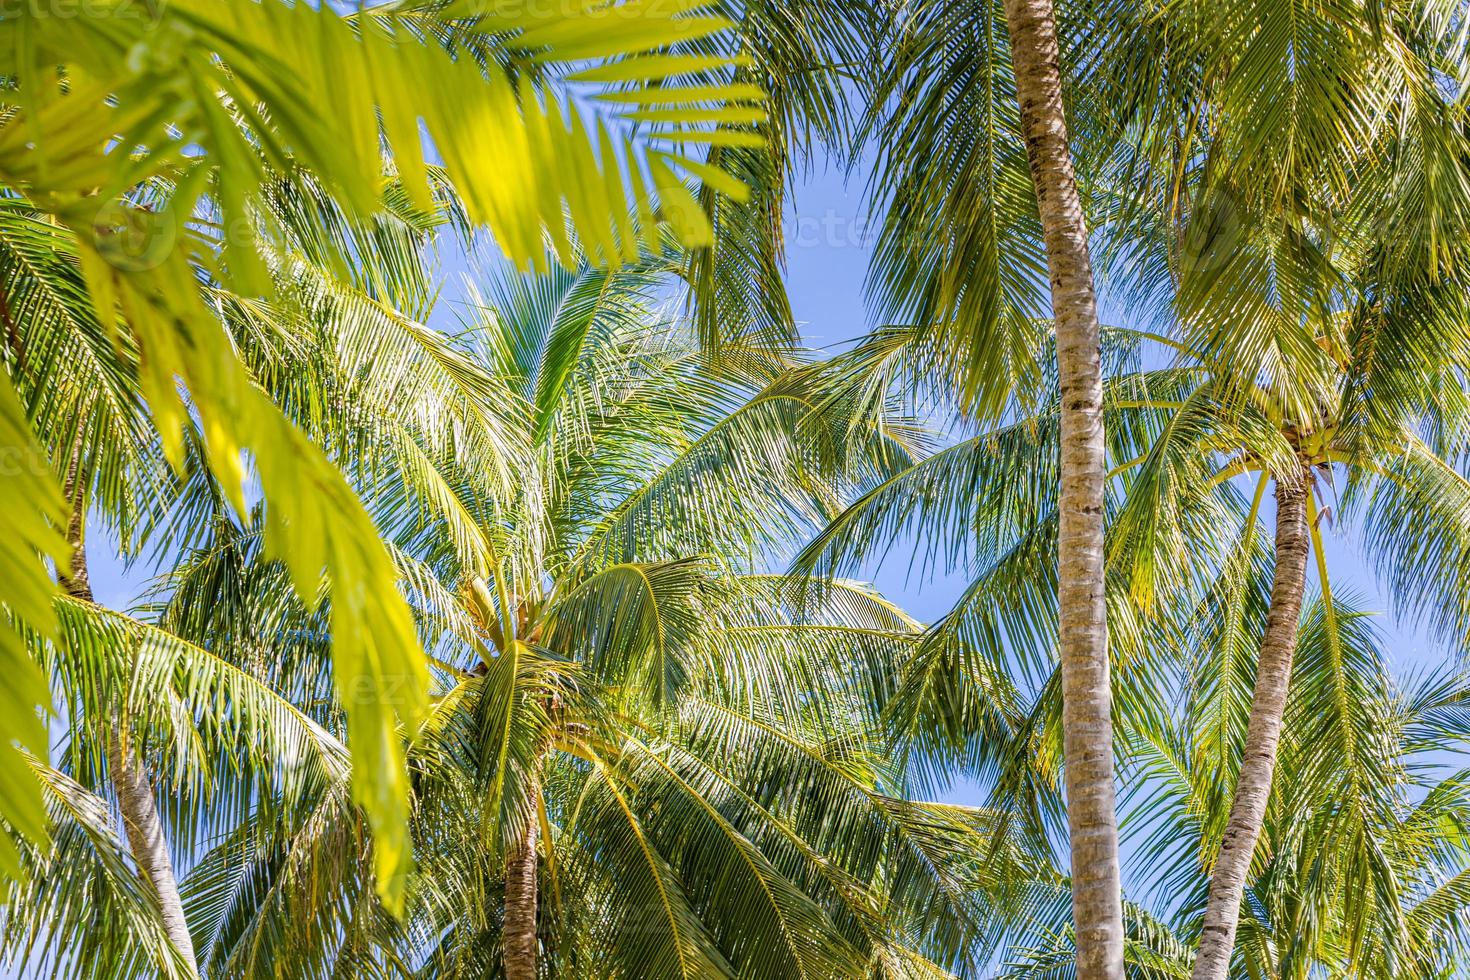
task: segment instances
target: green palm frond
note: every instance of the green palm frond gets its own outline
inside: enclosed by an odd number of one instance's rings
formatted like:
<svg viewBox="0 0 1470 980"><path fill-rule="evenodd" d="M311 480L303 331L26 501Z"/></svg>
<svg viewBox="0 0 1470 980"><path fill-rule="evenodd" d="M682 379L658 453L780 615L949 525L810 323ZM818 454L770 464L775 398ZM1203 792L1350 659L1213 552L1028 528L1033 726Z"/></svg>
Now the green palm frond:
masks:
<svg viewBox="0 0 1470 980"><path fill-rule="evenodd" d="M633 2L608 11L581 5L547 21L533 13L472 4L417 10L414 17L378 7L345 17L332 7L269 3L234 6L204 0L144 11L119 4L90 9L61 29L58 18L27 15L7 22L0 47L13 98L0 139L0 179L74 232L87 295L108 336L127 335L141 352L139 386L171 463L183 466L184 430L200 419L209 464L238 512L244 512L241 453L249 449L269 500L270 543L287 560L302 596L313 597L323 567L333 584L337 682L353 694L347 701L360 761L354 783L379 835L380 881L388 888L407 859L407 790L396 726L422 718L427 679L406 608L394 596L392 565L347 483L251 385L198 289L200 276L220 279L247 296L272 292L255 234L274 238L269 209L257 205L270 174L303 168L359 222L383 210L383 144L391 147L404 194L420 211L433 211L420 118L473 223L490 226L502 248L523 264L544 262L543 233L567 261L573 236L608 265L636 258L639 249L630 203L646 236L655 228L654 208L689 245L707 244L710 229L681 174L694 174L731 195L744 196L744 185L682 149L717 135L715 126L759 123L761 91L737 80L678 86L688 66L650 51L718 34L730 25L721 17ZM617 119L585 115L573 97L573 81L549 86L528 72L514 79L499 60L462 57L419 29L426 17L559 73L593 59L620 59L627 85L600 88ZM355 96L329 114L318 110L346 89ZM637 141L620 129L646 125L648 138ZM733 62L717 55L700 66L712 70ZM384 710L387 688L398 688L394 708Z"/></svg>
<svg viewBox="0 0 1470 980"><path fill-rule="evenodd" d="M968 0L962 3L923 3L909 7L884 43L889 50L874 71L873 107L861 134L876 145L879 155L872 184L883 215L868 276L880 321L917 324L927 335L959 401L981 418L994 417L1014 390L1034 380L1037 341L1031 320L1047 310L1045 259L1004 30L1004 12L991 0Z"/></svg>
<svg viewBox="0 0 1470 980"><path fill-rule="evenodd" d="M1129 975L1154 980L1180 980L1189 976L1193 958L1191 946L1145 909L1125 902L1125 923L1127 930L1124 947L1124 957ZM1076 975L1075 953L1072 936L1065 931L1046 938L1046 942L1020 952L1013 961L1006 964L998 975L1006 980L1069 980Z"/></svg>
<svg viewBox="0 0 1470 980"><path fill-rule="evenodd" d="M49 636L56 626L51 604L56 589L42 560L47 559L64 568L70 549L58 530L66 520L66 510L56 478L28 429L25 413L9 383L0 380L0 446L8 462L0 479L13 500L30 502L30 507L7 508L2 529L10 577L5 599L7 622L0 622L0 654L8 677L6 705L10 738L0 749L0 785L3 789L3 812L8 832L0 835L0 871L12 877L23 872L17 847L26 841L31 846L42 846L48 838L42 798L28 764L27 752L46 755L48 736L40 712L50 709L44 676L29 654L23 631L29 627Z"/></svg>
<svg viewBox="0 0 1470 980"><path fill-rule="evenodd" d="M106 799L89 791L70 776L31 759L34 775L42 789L53 838L47 849L26 848L27 879L8 880L3 942L8 956L24 969L89 979L158 977L181 980L194 975L191 965L183 963L165 932L146 883L136 875Z"/></svg>

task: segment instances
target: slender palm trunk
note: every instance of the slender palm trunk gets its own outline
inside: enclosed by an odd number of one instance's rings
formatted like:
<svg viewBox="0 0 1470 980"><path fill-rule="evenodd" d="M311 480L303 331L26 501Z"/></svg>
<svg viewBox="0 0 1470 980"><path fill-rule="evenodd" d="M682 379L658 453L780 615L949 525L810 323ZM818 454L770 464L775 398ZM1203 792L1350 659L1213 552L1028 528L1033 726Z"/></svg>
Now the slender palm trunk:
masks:
<svg viewBox="0 0 1470 980"><path fill-rule="evenodd" d="M1303 474L1276 482L1275 564L1268 617L1262 638L1252 705L1235 794L1210 886L1201 939L1193 970L1193 980L1224 980L1228 974L1246 878L1261 830L1272 783L1296 644L1305 588L1309 538L1306 517L1307 482Z"/></svg>
<svg viewBox="0 0 1470 980"><path fill-rule="evenodd" d="M132 755L127 745L125 719L119 718L113 726L107 746L108 765L132 855L140 872L149 882L156 897L165 933L192 970L196 959L162 822L146 770ZM59 577L67 596L90 603L94 601L89 579L84 540L85 507L78 498L69 523L68 536L73 551L69 572Z"/></svg>
<svg viewBox="0 0 1470 980"><path fill-rule="evenodd" d="M130 848L136 862L155 892L166 934L186 962L192 966L196 959L167 842L152 788L145 769L131 755L124 739L115 735L108 745L108 756L112 779L123 817Z"/></svg>
<svg viewBox="0 0 1470 980"><path fill-rule="evenodd" d="M530 818L521 837L510 850L506 860L505 905L503 935L504 973L506 980L535 980L537 973L537 887L540 793L539 782L533 782Z"/></svg>
<svg viewBox="0 0 1470 980"><path fill-rule="evenodd" d="M1062 96L1055 20L1052 0L1004 0L1022 122L1048 257L1061 393L1061 470L1058 575L1065 771L1078 980L1120 980L1123 976L1123 929L1112 742L1111 701L1104 592L1103 496L1105 479L1099 325L1085 223L1070 154Z"/></svg>

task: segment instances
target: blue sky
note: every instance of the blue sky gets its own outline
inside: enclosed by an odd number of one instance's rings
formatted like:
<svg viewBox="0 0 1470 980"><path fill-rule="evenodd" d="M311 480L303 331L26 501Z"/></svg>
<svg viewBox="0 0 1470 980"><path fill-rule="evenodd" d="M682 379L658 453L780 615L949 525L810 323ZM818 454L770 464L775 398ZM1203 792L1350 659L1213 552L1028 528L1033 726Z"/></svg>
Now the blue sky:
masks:
<svg viewBox="0 0 1470 980"><path fill-rule="evenodd" d="M787 238L788 288L796 318L809 345L816 348L848 343L871 327L864 301L863 286L872 237L867 221L866 174L858 171L847 181L839 169L817 171L796 188L789 206ZM1325 527L1324 540L1333 595L1351 599L1357 608L1375 611L1392 671L1401 678L1413 678L1451 663L1455 657L1413 623L1396 620L1374 574L1357 547L1351 528ZM901 542L872 572L876 586L920 620L931 622L950 610L967 582L961 574L926 578L908 571L912 546ZM1150 883L1149 869L1131 853L1135 850L1125 837L1122 848L1125 890L1134 898L1145 899ZM979 788L961 781L945 795L950 801L965 804L983 803ZM1434 763L1446 772L1470 766L1470 757L1464 751L1435 753ZM1268 494L1262 518L1268 529L1274 520L1274 508ZM1105 291L1100 298L1105 317L1111 315ZM1310 563L1311 588L1316 589L1315 563Z"/></svg>
<svg viewBox="0 0 1470 980"><path fill-rule="evenodd" d="M817 169L795 187L788 203L786 235L787 284L793 312L806 345L817 350L845 347L865 334L872 326L865 301L863 285L871 251L871 241L876 228L867 222L866 174L858 170L848 180L840 167ZM917 618L929 623L950 610L966 583L962 576L923 577L917 564L910 575L911 545L899 544L870 573L883 592Z"/></svg>
<svg viewBox="0 0 1470 980"><path fill-rule="evenodd" d="M813 348L840 347L862 335L870 326L862 285L870 254L863 172L855 173L849 182L837 168L816 170L795 188L789 208L787 234L788 286L793 308L807 344ZM1334 592L1355 594L1364 606L1384 613L1379 624L1388 638L1388 649L1395 671L1413 673L1444 663L1450 656L1410 624L1396 622L1370 571L1354 547L1352 535L1328 531L1328 545ZM951 607L965 584L960 576L923 577L909 572L910 547L900 544L874 572L875 584L912 614L925 622L939 617ZM98 535L89 550L93 583L99 603L120 608L131 606L146 582L146 573L126 574ZM979 802L973 790L961 785L950 794L956 802ZM23 976L0 967L0 980L18 980ZM450 296L461 294L457 283L444 290Z"/></svg>
<svg viewBox="0 0 1470 980"><path fill-rule="evenodd" d="M847 346L871 327L862 287L870 253L870 232L864 186L867 175L859 170L849 181L840 168L818 168L794 188L787 214L787 283L793 309L805 342L814 349ZM1384 613L1380 625L1390 638L1390 651L1396 665L1411 669L1443 660L1444 652L1420 630L1394 620L1372 574L1355 547L1351 533L1327 532L1334 591L1355 593L1371 608ZM875 571L876 584L918 618L927 622L947 612L963 586L963 579L954 575L929 579L909 574L910 548L900 545ZM99 538L89 550L94 588L101 603L123 609L133 603L147 578L137 571L127 575ZM462 294L456 282L444 289L449 297ZM447 277L461 274L456 262L444 270Z"/></svg>
<svg viewBox="0 0 1470 980"><path fill-rule="evenodd" d="M848 180L839 168L817 170L795 188L788 210L787 248L789 296L804 338L813 348L848 344L872 326L864 300L863 284L870 253L871 229L867 222L866 173L858 171ZM1355 546L1351 533L1330 529L1325 533L1333 592L1355 595L1368 608L1383 612L1379 625L1389 639L1389 651L1396 667L1411 670L1441 662L1447 654L1414 624L1396 622L1371 570ZM876 574L877 585L922 621L932 621L950 608L965 582L955 575L930 581L907 574L909 549L898 546Z"/></svg>

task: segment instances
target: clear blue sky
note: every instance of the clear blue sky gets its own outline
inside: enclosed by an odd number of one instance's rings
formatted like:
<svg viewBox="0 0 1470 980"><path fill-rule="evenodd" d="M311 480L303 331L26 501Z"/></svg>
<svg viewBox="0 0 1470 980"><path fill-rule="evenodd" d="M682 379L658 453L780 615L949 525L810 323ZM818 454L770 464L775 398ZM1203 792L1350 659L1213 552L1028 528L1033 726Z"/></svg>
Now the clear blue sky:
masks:
<svg viewBox="0 0 1470 980"><path fill-rule="evenodd" d="M858 171L849 182L839 169L817 170L794 189L788 210L787 242L788 288L794 312L806 344L816 349L845 346L865 333L871 325L864 299L863 283L869 257L871 233L866 221L865 173ZM1396 664L1410 668L1438 661L1444 654L1420 632L1394 621L1371 573L1354 547L1351 535L1332 531L1328 535L1334 590L1356 592L1370 607L1384 612L1382 626L1391 639L1391 651ZM899 546L876 572L877 585L919 619L929 621L948 611L964 584L960 577L921 579L908 574L909 549ZM137 598L145 578L137 572L126 576L99 536L89 550L94 586L99 602L124 609ZM455 283L444 291L451 296L461 293ZM459 275L458 262L445 274Z"/></svg>
<svg viewBox="0 0 1470 980"><path fill-rule="evenodd" d="M793 190L787 229L788 286L795 314L809 347L843 346L864 333L870 325L864 300L863 282L872 242L863 192L867 174L858 171L849 183L838 169L816 171ZM1441 663L1447 655L1418 631L1394 621L1370 571L1354 549L1350 535L1328 533L1334 591L1353 591L1371 608L1384 612L1381 625L1389 639L1389 648L1396 671L1413 671ZM931 621L949 610L965 584L961 577L920 578L908 572L910 549L900 545L875 573L876 585L920 620ZM99 535L89 550L94 587L99 603L124 609L136 600L146 579L141 573L126 575ZM978 802L973 791L958 785L952 795L956 802ZM0 980L21 980L21 976L0 965ZM445 292L456 296L460 290L452 284Z"/></svg>
<svg viewBox="0 0 1470 980"><path fill-rule="evenodd" d="M845 345L871 327L862 290L873 235L866 221L865 172L856 172L849 181L839 169L816 172L795 189L789 209L787 241L788 289L796 317L809 346ZM1326 532L1330 573L1334 591L1355 594L1370 608L1383 612L1380 626L1390 639L1389 649L1397 667L1410 669L1435 663L1446 656L1440 648L1412 625L1395 622L1370 570L1354 546L1351 533L1339 533L1334 529ZM962 578L952 577L927 582L907 575L908 549L899 547L877 573L877 585L917 617L928 622L949 610L964 584Z"/></svg>
<svg viewBox="0 0 1470 980"><path fill-rule="evenodd" d="M863 294L863 282L870 253L871 229L867 226L866 173L857 171L848 181L838 169L815 173L795 190L788 215L788 289L796 318L810 347L841 345L863 334L870 326ZM1377 611L1391 668L1398 677L1413 676L1438 667L1454 656L1413 625L1396 620L1375 577L1355 545L1351 530L1331 528L1323 531L1333 595L1351 596L1359 608ZM950 610L967 582L956 574L930 579L909 574L910 547L900 543L873 573L876 585L916 617L929 623ZM1133 849L1125 839L1122 854L1125 890L1142 899L1148 886L1148 870L1130 857ZM974 805L984 803L978 788L961 780L945 796L951 802ZM1438 765L1457 770L1470 764L1467 752L1441 752L1435 760ZM1268 528L1275 515L1269 496L1262 516ZM1110 316L1106 293L1101 298L1105 317ZM1309 572L1315 587L1316 569Z"/></svg>

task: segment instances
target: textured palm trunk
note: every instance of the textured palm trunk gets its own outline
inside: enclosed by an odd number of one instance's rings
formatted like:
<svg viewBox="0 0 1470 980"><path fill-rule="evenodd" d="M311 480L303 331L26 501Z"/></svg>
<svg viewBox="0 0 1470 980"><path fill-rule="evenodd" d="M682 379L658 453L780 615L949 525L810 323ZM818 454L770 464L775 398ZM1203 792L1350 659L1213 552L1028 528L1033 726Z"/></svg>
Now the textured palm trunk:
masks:
<svg viewBox="0 0 1470 980"><path fill-rule="evenodd" d="M1307 557L1310 544L1306 516L1307 482L1302 474L1276 483L1275 565L1268 617L1262 639L1249 721L1235 794L1210 886L1201 939L1193 970L1193 980L1224 980L1228 974L1246 878L1261 831L1274 774L1305 589Z"/></svg>
<svg viewBox="0 0 1470 980"><path fill-rule="evenodd" d="M1099 328L1086 228L1071 159L1062 97L1055 18L1051 0L1004 0L1020 110L1048 258L1061 394L1061 450L1058 576L1065 771L1078 980L1117 980L1123 976L1123 929L1112 742L1111 701L1104 592L1103 494L1105 479Z"/></svg>
<svg viewBox="0 0 1470 980"><path fill-rule="evenodd" d="M131 755L124 740L114 735L108 746L109 767L134 860L152 886L159 904L160 915L167 935L186 963L195 964L195 955L163 826L149 779L145 770Z"/></svg>
<svg viewBox="0 0 1470 980"><path fill-rule="evenodd" d="M521 837L510 850L506 860L505 905L503 936L504 973L506 980L535 980L537 973L537 887L540 789L538 784L533 784L531 816Z"/></svg>
<svg viewBox="0 0 1470 980"><path fill-rule="evenodd" d="M120 718L113 727L107 746L108 765L130 849L139 871L152 886L166 934L192 971L196 962L195 955L162 822L146 771L131 755L126 742L124 720ZM90 584L83 537L85 508L79 503L74 507L68 530L68 538L73 550L69 573L59 577L67 596L91 603L94 599Z"/></svg>

